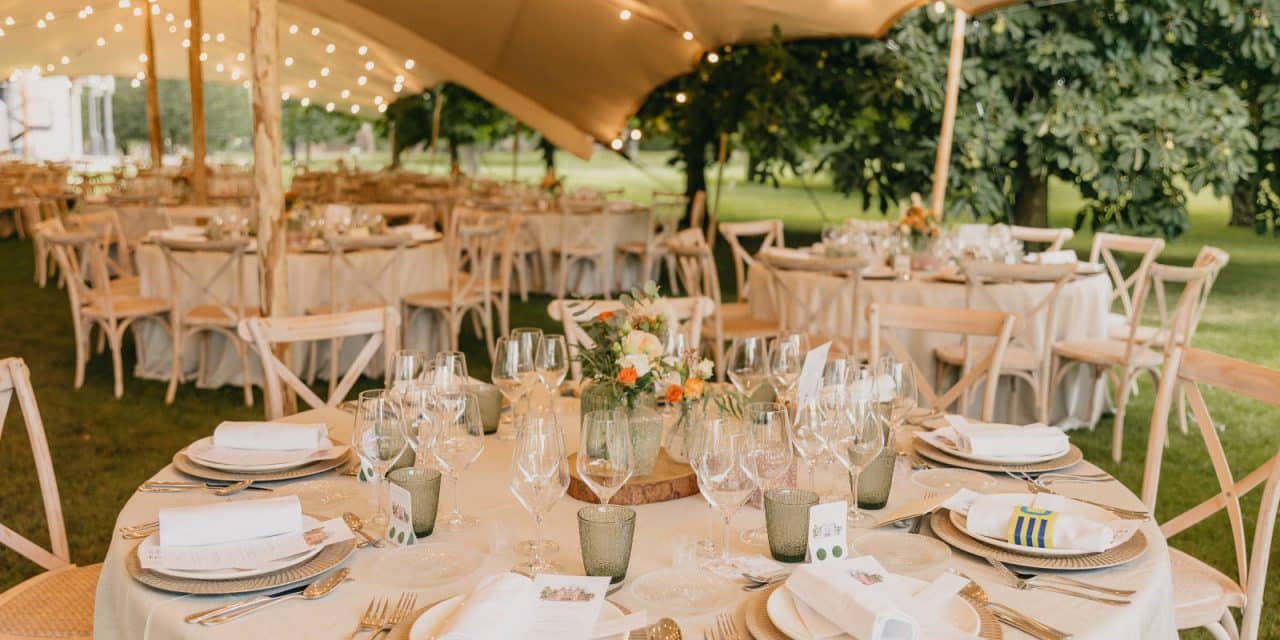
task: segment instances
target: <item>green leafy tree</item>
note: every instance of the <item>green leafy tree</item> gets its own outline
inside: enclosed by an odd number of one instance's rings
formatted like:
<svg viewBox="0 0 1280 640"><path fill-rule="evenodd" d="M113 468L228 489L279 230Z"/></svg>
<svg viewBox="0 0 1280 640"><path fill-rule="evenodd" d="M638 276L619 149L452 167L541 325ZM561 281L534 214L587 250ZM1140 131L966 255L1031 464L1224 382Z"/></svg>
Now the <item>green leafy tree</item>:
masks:
<svg viewBox="0 0 1280 640"><path fill-rule="evenodd" d="M509 114L463 86L455 83L445 83L435 90L412 96L405 96L390 104L380 127L385 132L390 122L395 122L395 142L393 150L393 166L398 166L400 153L419 144L430 143L435 100L441 100L439 141L447 145L452 167L456 170L459 165L459 148L464 145L490 145L496 140L511 134L514 120Z"/></svg>
<svg viewBox="0 0 1280 640"><path fill-rule="evenodd" d="M205 83L206 140L210 150L241 148L248 145L251 135L251 106L247 91L240 85L217 83ZM146 110L146 88L143 83L134 88L130 79L117 78L112 111L117 144L124 153L149 144L149 134ZM189 149L191 145L191 117L189 84L184 80L161 79L157 87L161 116L161 128L166 151L173 152L180 148ZM87 122L87 113L81 120Z"/></svg>
<svg viewBox="0 0 1280 640"><path fill-rule="evenodd" d="M303 107L300 101L291 99L283 103L282 110L282 130L283 138L288 141L291 157L296 162L298 145L304 148L304 161L309 164L311 146L316 143L351 140L359 129L362 121L353 115L336 111L332 112L313 104Z"/></svg>

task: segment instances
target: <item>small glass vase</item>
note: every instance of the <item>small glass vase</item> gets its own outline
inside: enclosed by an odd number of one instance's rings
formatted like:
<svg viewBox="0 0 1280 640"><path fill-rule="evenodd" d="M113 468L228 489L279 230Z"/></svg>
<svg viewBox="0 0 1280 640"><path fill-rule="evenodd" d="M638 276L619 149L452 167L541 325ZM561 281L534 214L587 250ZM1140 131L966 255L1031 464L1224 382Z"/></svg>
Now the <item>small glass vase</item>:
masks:
<svg viewBox="0 0 1280 640"><path fill-rule="evenodd" d="M937 271L941 266L941 261L934 245L934 237L930 236L912 234L910 238L911 254L911 271Z"/></svg>
<svg viewBox="0 0 1280 640"><path fill-rule="evenodd" d="M632 437L634 476L646 475L651 472L656 464L661 449L663 424L662 418L657 409L656 397L650 393L628 396L620 393L616 386L589 381L584 384L581 396L581 415L597 411L621 410L627 418L627 425Z"/></svg>
<svg viewBox="0 0 1280 640"><path fill-rule="evenodd" d="M663 447L671 459L682 464L688 464L691 451L697 436L705 426L707 411L705 402L687 401L668 408L676 416L670 427L665 434Z"/></svg>

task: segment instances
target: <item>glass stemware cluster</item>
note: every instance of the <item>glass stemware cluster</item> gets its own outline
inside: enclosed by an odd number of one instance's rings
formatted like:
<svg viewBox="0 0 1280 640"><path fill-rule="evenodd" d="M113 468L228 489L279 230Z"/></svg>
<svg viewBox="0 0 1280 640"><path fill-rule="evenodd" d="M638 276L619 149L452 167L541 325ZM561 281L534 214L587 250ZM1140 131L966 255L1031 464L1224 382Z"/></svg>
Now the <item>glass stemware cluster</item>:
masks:
<svg viewBox="0 0 1280 640"><path fill-rule="evenodd" d="M524 404L535 384L540 383L550 391L554 391L563 383L569 368L567 343L563 335L544 335L539 328L516 328L508 337L499 339L495 347L495 358L492 370L492 380L512 407L512 414L503 416L500 421L498 435L499 439L510 440L517 435L511 427L514 423L514 416L525 411Z"/></svg>

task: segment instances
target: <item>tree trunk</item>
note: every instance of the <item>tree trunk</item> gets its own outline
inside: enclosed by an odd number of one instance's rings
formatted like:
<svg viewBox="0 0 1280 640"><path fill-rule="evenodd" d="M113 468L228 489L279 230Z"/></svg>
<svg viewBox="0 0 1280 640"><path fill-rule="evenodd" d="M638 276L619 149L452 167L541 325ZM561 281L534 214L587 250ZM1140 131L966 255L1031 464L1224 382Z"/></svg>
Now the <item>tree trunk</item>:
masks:
<svg viewBox="0 0 1280 640"><path fill-rule="evenodd" d="M1257 208L1258 184L1249 178L1242 178L1236 182L1231 197L1231 215L1228 226L1235 226L1253 228L1258 224Z"/></svg>
<svg viewBox="0 0 1280 640"><path fill-rule="evenodd" d="M1017 183L1014 202L1013 219L1014 224L1021 226L1038 227L1048 227L1048 177L1041 175L1033 175L1027 167L1025 158L1020 158L1016 174Z"/></svg>
<svg viewBox="0 0 1280 640"><path fill-rule="evenodd" d="M685 192L689 203L685 213L687 217L697 192L707 190L707 186L705 173L707 164L707 146L709 141L700 136L695 136L690 144L680 149L680 153L685 172L686 187Z"/></svg>

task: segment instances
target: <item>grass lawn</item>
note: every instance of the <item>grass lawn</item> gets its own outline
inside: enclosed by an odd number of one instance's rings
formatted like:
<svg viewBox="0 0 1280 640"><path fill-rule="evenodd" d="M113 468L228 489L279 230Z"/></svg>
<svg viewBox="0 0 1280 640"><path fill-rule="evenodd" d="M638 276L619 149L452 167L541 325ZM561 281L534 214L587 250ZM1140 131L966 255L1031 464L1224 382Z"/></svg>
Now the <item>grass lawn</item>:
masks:
<svg viewBox="0 0 1280 640"><path fill-rule="evenodd" d="M108 546L115 516L136 486L169 461L174 451L208 432L221 419L261 417L261 407L244 408L239 389L199 390L185 384L173 406L163 404L164 384L129 378L123 400L112 398L109 356L97 356L91 360L84 389L72 389L74 358L66 293L56 288L39 289L32 284L31 243L8 238L0 242L0 318L0 357L21 356L30 365L58 476L73 558L78 563L100 562ZM1231 263L1219 280L1196 338L1196 346L1280 369L1280 290L1275 283L1280 267L1280 241L1257 237L1249 230L1227 229L1225 204L1208 196L1193 198L1192 231L1168 247L1160 261L1187 265L1203 244L1215 244L1231 253ZM823 220L797 183L778 190L743 183L741 166L727 169L722 219L786 218L792 244L809 241ZM0 522L39 541L46 539L28 442L12 409L0 445L0 466L7 480L0 484ZM1213 394L1208 397L1216 418L1226 429L1223 440L1238 477L1280 450L1280 411ZM603 152L588 164L560 153L560 169L570 185L613 185L626 187L628 196L646 201L649 191L679 189L680 176L656 154L641 153L638 168ZM1166 455L1159 508L1162 517L1183 511L1217 492L1209 461L1196 433L1186 436L1175 433ZM1089 457L1138 491L1154 391L1144 380L1140 395L1129 407L1123 464L1109 463L1110 418L1092 432L1073 432L1071 437ZM1234 575L1234 563L1225 516L1220 515L1173 539L1173 544ZM1261 638L1280 638L1280 555L1273 550ZM825 179L809 185L830 217L867 216L856 201L832 193ZM0 549L0 590L36 572L33 566L10 551ZM545 315L545 296L513 307L512 326L533 325L556 329ZM1054 224L1069 225L1078 202L1071 190L1055 184L1052 216ZM511 177L511 155L492 153L481 158L481 173L502 178ZM488 377L480 345L469 338L463 340L477 377ZM518 169L522 180L542 175L535 154L526 153ZM1071 245L1087 252L1090 236L1083 232ZM1256 513L1257 492L1246 499L1246 513ZM407 159L410 167L426 167L424 156ZM385 156L360 163L370 167L385 164ZM721 279L732 287L732 276Z"/></svg>

